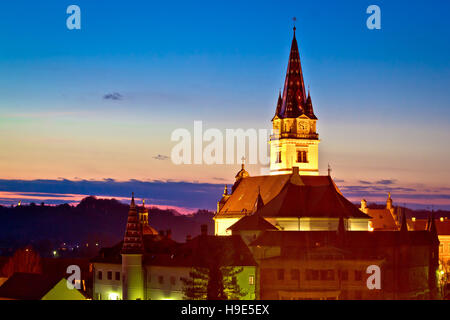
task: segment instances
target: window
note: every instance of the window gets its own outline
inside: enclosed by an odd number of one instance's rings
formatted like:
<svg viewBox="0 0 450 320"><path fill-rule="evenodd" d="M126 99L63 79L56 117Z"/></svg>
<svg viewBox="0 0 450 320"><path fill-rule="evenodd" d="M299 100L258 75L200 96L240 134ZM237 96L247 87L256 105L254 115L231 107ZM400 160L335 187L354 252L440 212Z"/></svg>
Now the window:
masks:
<svg viewBox="0 0 450 320"><path fill-rule="evenodd" d="M116 281L120 281L120 272L115 272L115 279Z"/></svg>
<svg viewBox="0 0 450 320"><path fill-rule="evenodd" d="M300 274L299 269L291 269L291 280L299 280L300 276Z"/></svg>
<svg viewBox="0 0 450 320"><path fill-rule="evenodd" d="M249 285L254 285L254 281L255 279L253 275L250 275L249 278Z"/></svg>
<svg viewBox="0 0 450 320"><path fill-rule="evenodd" d="M281 159L281 151L277 152L276 160L275 163L281 163L282 162Z"/></svg>
<svg viewBox="0 0 450 320"><path fill-rule="evenodd" d="M174 276L171 276L170 281L171 285L175 285L176 284L176 280Z"/></svg>
<svg viewBox="0 0 450 320"><path fill-rule="evenodd" d="M306 163L308 162L307 157L307 151L297 151L297 163Z"/></svg>
<svg viewBox="0 0 450 320"><path fill-rule="evenodd" d="M332 270L320 270L320 279L323 280L334 280L334 271Z"/></svg>
<svg viewBox="0 0 450 320"><path fill-rule="evenodd" d="M164 277L163 276L159 276L158 279L159 284L163 284L164 282Z"/></svg>
<svg viewBox="0 0 450 320"><path fill-rule="evenodd" d="M102 271L98 271L98 279L101 280L102 280L103 276Z"/></svg>
<svg viewBox="0 0 450 320"><path fill-rule="evenodd" d="M107 278L108 280L112 280L112 271L108 271L107 274Z"/></svg>
<svg viewBox="0 0 450 320"><path fill-rule="evenodd" d="M340 273L340 279L343 281L347 281L348 279L348 270L341 270Z"/></svg>
<svg viewBox="0 0 450 320"><path fill-rule="evenodd" d="M319 280L319 271L317 270L307 269L306 272L306 279L309 280Z"/></svg>
<svg viewBox="0 0 450 320"><path fill-rule="evenodd" d="M282 269L277 269L277 279L280 280L284 280L284 270Z"/></svg>
<svg viewBox="0 0 450 320"><path fill-rule="evenodd" d="M355 271L355 281L361 281L362 279L362 271L356 270Z"/></svg>

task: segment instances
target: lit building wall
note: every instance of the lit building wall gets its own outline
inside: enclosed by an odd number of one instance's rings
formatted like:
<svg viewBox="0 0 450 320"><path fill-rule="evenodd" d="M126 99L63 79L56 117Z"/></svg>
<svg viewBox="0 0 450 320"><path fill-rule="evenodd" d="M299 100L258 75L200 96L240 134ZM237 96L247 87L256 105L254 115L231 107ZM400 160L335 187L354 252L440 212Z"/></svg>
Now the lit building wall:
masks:
<svg viewBox="0 0 450 320"><path fill-rule="evenodd" d="M93 284L93 298L96 300L122 300L122 268L121 264L99 263L93 263L93 275L94 279ZM112 277L108 280L108 272L111 272ZM119 280L116 280L116 274L119 273ZM101 278L100 280L99 272L101 272Z"/></svg>
<svg viewBox="0 0 450 320"><path fill-rule="evenodd" d="M266 220L281 230L288 231L316 231L337 230L339 222L339 218L313 218L307 217L303 218L291 217L281 217L273 218L267 217ZM219 218L215 220L215 231L216 235L231 235L231 231L226 230L232 225L240 219L238 218ZM351 219L353 218L347 220L347 230L352 231L369 231L369 219Z"/></svg>
<svg viewBox="0 0 450 320"><path fill-rule="evenodd" d="M180 267L158 266L146 266L146 298L150 300L183 300L183 285L182 278L188 278L191 268L189 267Z"/></svg>
<svg viewBox="0 0 450 320"><path fill-rule="evenodd" d="M238 217L234 218L219 218L215 219L215 235L231 235L231 231L227 230L230 227L240 219L242 217Z"/></svg>

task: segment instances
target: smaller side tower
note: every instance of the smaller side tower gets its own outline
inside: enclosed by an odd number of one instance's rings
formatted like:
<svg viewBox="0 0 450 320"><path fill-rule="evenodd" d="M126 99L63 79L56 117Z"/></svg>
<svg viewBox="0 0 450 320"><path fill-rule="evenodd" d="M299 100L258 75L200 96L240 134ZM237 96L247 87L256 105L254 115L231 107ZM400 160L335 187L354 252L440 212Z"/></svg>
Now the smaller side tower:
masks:
<svg viewBox="0 0 450 320"><path fill-rule="evenodd" d="M142 231L142 225L139 218L140 218L134 200L134 194L133 192L129 211L126 229L124 237L123 246L121 251L122 259L122 296L124 300L142 300L145 298L144 291L144 275L142 261L144 250Z"/></svg>

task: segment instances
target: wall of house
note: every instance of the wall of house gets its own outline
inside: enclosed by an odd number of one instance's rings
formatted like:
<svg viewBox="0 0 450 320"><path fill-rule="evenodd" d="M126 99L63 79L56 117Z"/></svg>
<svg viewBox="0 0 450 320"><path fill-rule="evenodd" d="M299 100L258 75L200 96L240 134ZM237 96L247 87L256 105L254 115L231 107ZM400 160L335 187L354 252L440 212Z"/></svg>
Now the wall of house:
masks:
<svg viewBox="0 0 450 320"><path fill-rule="evenodd" d="M154 266L146 266L146 299L151 300L183 300L183 283L180 278L188 278L191 268L189 267Z"/></svg>
<svg viewBox="0 0 450 320"><path fill-rule="evenodd" d="M382 299L384 293L379 290L369 290L366 283L368 276L366 272L367 267L371 265L382 265L382 260L337 260L323 259L311 260L280 258L260 261L260 293L261 299L290 300L325 300L368 299Z"/></svg>
<svg viewBox="0 0 450 320"><path fill-rule="evenodd" d="M93 275L94 279L93 284L93 300L122 300L122 264L94 263L93 264ZM108 280L108 272L111 272L112 278ZM119 280L116 280L116 273L120 274ZM102 272L102 279L99 279L99 272Z"/></svg>

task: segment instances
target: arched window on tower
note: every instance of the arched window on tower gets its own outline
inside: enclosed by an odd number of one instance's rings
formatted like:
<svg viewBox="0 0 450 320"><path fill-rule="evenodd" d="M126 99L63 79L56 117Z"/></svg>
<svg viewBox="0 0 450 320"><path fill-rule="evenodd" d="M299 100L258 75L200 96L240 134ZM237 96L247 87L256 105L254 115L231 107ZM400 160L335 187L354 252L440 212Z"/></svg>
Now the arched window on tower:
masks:
<svg viewBox="0 0 450 320"><path fill-rule="evenodd" d="M307 151L297 151L297 163L308 163L307 155Z"/></svg>
<svg viewBox="0 0 450 320"><path fill-rule="evenodd" d="M281 160L281 151L278 151L276 155L275 163L279 163L283 162Z"/></svg>

